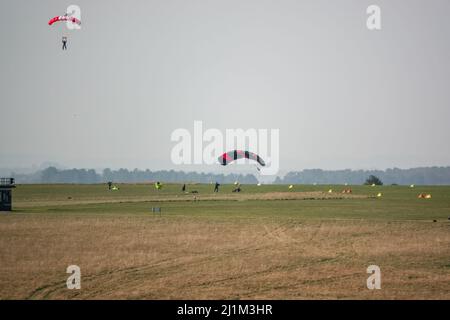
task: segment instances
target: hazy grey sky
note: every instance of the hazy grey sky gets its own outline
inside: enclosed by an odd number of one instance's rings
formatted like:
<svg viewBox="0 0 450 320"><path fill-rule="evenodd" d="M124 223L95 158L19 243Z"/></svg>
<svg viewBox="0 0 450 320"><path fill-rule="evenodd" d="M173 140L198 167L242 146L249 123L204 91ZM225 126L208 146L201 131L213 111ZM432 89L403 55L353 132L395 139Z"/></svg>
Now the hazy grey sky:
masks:
<svg viewBox="0 0 450 320"><path fill-rule="evenodd" d="M170 160L170 152L174 144L170 139L171 132L177 128L193 129L193 120L202 120L206 128L280 128L280 163L282 171L315 168L325 169L407 167L450 164L450 88L450 18L450 1L379 1L257 0L57 1L1 0L0 5L0 120L1 126L0 167L22 167L52 161L70 167L105 168L174 168ZM82 30L69 31L62 25L49 27L47 22L51 17L63 14L70 3L81 6ZM382 31L369 31L366 27L366 7L371 4L380 5L382 12ZM68 51L61 51L61 37L64 33L69 36ZM212 170L216 168L192 166L190 170Z"/></svg>

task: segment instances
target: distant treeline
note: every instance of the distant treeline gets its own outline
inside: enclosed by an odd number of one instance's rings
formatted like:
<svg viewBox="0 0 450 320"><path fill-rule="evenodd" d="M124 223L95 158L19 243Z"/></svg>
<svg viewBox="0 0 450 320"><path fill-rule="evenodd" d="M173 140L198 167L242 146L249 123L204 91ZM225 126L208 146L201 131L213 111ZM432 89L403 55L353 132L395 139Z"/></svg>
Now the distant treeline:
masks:
<svg viewBox="0 0 450 320"><path fill-rule="evenodd" d="M50 167L46 169L32 174L11 174L16 179L16 183L68 183L85 184L104 183L110 181L118 183L136 183L157 181L169 183L175 182L196 183L204 183L217 182L226 184L238 181L245 184L256 184L257 180L254 175L230 174L226 175L220 174L212 174L166 170L159 171L141 170L136 169L132 170L122 169L116 170L104 169L101 174L92 169L73 169L61 170L54 167Z"/></svg>
<svg viewBox="0 0 450 320"><path fill-rule="evenodd" d="M423 168L401 169L396 168L384 170L338 170L330 171L318 169L311 169L298 172L290 172L282 178L277 178L275 181L276 184L343 184L345 183L357 185L363 184L370 175L378 176L385 185L395 184L404 185L414 184L421 185L450 185L450 167L421 167Z"/></svg>
<svg viewBox="0 0 450 320"><path fill-rule="evenodd" d="M255 184L259 181L254 175L232 174L214 174L168 170L156 171L133 169L135 170L122 169L116 170L104 169L101 174L92 169L73 169L63 170L52 167L30 174L12 174L16 179L16 183L76 183L85 184L111 182L135 183L156 181L180 183L184 182L205 183L217 182L222 183L233 183L237 181L244 184ZM277 177L274 183L279 184L342 184L346 183L357 185L363 184L370 175L380 178L385 185L395 184L406 185L412 184L423 185L450 185L450 167L423 167L425 168L401 169L396 168L384 170L338 170L330 171L318 169L310 169L294 172L290 172L281 178Z"/></svg>

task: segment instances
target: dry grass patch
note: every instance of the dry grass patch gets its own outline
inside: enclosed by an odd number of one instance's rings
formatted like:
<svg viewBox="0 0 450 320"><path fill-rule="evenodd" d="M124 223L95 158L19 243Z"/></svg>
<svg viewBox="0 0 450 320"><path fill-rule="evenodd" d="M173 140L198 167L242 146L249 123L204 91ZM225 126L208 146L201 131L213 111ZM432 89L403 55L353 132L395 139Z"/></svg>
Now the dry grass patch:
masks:
<svg viewBox="0 0 450 320"><path fill-rule="evenodd" d="M303 299L307 298L330 299L338 298L431 299L450 299L450 236L447 225L416 222L332 221L305 221L288 219L249 221L222 221L184 217L146 217L142 216L124 217L94 217L15 215L2 218L0 225L0 298L59 299L75 298L200 299ZM364 270L371 264L378 264L382 270L382 290L370 291L365 287L367 275ZM80 265L82 274L82 290L65 289L66 267L71 264Z"/></svg>

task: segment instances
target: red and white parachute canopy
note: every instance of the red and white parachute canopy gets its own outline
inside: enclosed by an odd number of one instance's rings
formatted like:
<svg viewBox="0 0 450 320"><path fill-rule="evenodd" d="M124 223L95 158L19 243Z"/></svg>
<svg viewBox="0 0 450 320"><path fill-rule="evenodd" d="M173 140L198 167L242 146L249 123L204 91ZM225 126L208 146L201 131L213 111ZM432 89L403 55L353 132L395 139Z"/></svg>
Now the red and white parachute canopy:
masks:
<svg viewBox="0 0 450 320"><path fill-rule="evenodd" d="M71 22L76 24L81 25L81 21L78 19L77 18L65 15L66 16L57 16L53 18L48 21L48 25L51 25L56 22L63 21L71 21Z"/></svg>
<svg viewBox="0 0 450 320"><path fill-rule="evenodd" d="M227 165L232 161L244 158L256 161L258 163L262 166L265 166L265 163L263 159L258 155L252 152L241 150L233 150L223 154L218 158L218 162L223 165Z"/></svg>

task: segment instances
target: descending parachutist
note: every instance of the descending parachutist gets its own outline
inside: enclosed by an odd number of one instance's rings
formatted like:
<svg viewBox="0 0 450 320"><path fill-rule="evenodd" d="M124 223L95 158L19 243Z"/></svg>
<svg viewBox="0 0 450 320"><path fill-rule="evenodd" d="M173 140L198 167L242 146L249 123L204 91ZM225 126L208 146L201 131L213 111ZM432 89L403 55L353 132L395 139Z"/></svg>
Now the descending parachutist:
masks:
<svg viewBox="0 0 450 320"><path fill-rule="evenodd" d="M67 13L62 16L57 16L53 18L48 21L48 25L51 26L55 23L58 22L65 22L69 21L79 26L80 24L81 26L81 21L78 19L74 17L70 16ZM62 50L67 50L67 38L68 37L64 36L62 38Z"/></svg>

